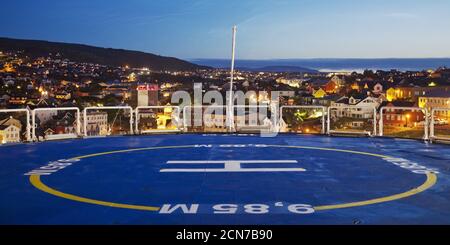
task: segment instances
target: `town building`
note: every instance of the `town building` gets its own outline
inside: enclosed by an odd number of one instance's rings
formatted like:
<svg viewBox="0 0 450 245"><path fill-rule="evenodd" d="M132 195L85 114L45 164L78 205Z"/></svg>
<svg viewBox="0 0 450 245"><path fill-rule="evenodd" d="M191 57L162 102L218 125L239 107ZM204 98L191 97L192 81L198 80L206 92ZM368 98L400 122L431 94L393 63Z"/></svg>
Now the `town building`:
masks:
<svg viewBox="0 0 450 245"><path fill-rule="evenodd" d="M380 107L387 107L383 111L383 118L382 118L384 126L401 127L412 127L418 125L425 120L425 113L421 110L412 110L398 109L398 107L415 107L415 102L399 101L395 101L393 102L383 102Z"/></svg>
<svg viewBox="0 0 450 245"><path fill-rule="evenodd" d="M108 125L108 116L107 112L103 111L99 111L97 112L88 112L86 116L87 125L86 132L88 136L104 135L108 135L109 134Z"/></svg>
<svg viewBox="0 0 450 245"><path fill-rule="evenodd" d="M20 121L11 117L10 117L0 121L0 142L1 144L10 143L14 143L22 141L20 137L22 125Z"/></svg>
<svg viewBox="0 0 450 245"><path fill-rule="evenodd" d="M398 87L394 88L392 87L386 91L386 97L388 101L401 100L409 100L415 102L417 102L419 97L426 97L431 93L435 92L436 91L444 91L448 93L450 93L450 86L446 86L426 87L414 87L410 86L412 87Z"/></svg>
<svg viewBox="0 0 450 245"><path fill-rule="evenodd" d="M338 85L335 81L331 80L324 86L323 90L328 94L338 93L336 92L338 92L340 87Z"/></svg>
<svg viewBox="0 0 450 245"><path fill-rule="evenodd" d="M318 88L320 89L314 91L312 94L314 98L324 98L327 94L322 88Z"/></svg>
<svg viewBox="0 0 450 245"><path fill-rule="evenodd" d="M131 99L132 103L130 104L137 106L155 106L159 105L159 86L156 84L148 84L144 85L138 85L134 91L132 91Z"/></svg>
<svg viewBox="0 0 450 245"><path fill-rule="evenodd" d="M350 118L367 119L372 119L374 116L374 108L377 109L382 102L379 98L377 98L360 94L356 94L349 97L345 96L335 102L331 102L331 106L336 107L336 109L331 111L331 116L335 118L346 117Z"/></svg>
<svg viewBox="0 0 450 245"><path fill-rule="evenodd" d="M445 111L436 111L435 115L438 117L450 117L450 90L435 90L430 92L423 96L419 96L418 103L419 107L428 109L430 112L434 108L449 109Z"/></svg>

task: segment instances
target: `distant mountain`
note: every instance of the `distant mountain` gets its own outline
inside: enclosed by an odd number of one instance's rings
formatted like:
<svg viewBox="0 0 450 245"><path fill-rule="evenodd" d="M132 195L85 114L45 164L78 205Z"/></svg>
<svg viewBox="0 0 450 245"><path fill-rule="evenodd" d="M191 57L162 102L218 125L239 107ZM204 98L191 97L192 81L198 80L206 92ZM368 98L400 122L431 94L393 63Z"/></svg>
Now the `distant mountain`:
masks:
<svg viewBox="0 0 450 245"><path fill-rule="evenodd" d="M400 71L418 71L432 69L436 69L440 67L450 67L450 58L376 58L372 59L368 58L363 59L339 58L328 58L313 59L306 58L304 59L272 59L254 60L236 59L236 67L243 67L253 69L259 69L260 67L277 66L290 66L303 67L326 72L329 71L356 71L361 72L366 69L373 70L387 70L396 69ZM225 68L230 66L230 62L229 59L191 59L189 61L199 65L204 65L219 68Z"/></svg>
<svg viewBox="0 0 450 245"><path fill-rule="evenodd" d="M66 58L72 61L79 62L93 63L117 67L128 65L132 67L147 67L152 70L177 71L189 71L209 67L194 64L177 58L160 56L154 54L128 50L96 47L87 45L53 42L33 40L28 40L5 38L0 38L0 50L7 51L23 51L27 55L35 58L48 56L49 53L55 54L60 53L62 58Z"/></svg>
<svg viewBox="0 0 450 245"><path fill-rule="evenodd" d="M319 71L312 69L296 66L265 66L263 67L257 68L253 68L237 67L238 70L246 71L263 72L287 72L306 73L318 73Z"/></svg>

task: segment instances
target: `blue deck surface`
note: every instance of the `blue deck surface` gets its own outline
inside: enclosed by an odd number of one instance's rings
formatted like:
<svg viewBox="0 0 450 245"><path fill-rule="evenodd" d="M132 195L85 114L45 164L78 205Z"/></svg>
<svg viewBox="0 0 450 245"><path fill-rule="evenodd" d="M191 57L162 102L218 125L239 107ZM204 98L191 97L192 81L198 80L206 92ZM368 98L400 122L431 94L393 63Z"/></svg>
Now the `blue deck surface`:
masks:
<svg viewBox="0 0 450 245"><path fill-rule="evenodd" d="M150 136L83 139L4 146L0 146L0 224L450 224L450 147L446 145L426 144L421 141L378 138L351 138L312 136L282 135L272 138L263 138L255 136L221 135L156 135ZM240 164L241 169L268 169L260 172L208 172L201 169L224 170L226 165L214 162L204 163L174 164L169 161L228 161L245 161ZM69 166L39 177L39 181L32 183L27 173L35 169L34 175L46 171L43 167L58 160L76 158L81 158ZM111 207L110 203L151 207L155 210L141 210L137 208ZM398 166L379 155L402 159L408 168ZM287 172L270 171L274 168L281 169L301 168L306 171ZM187 172L160 172L167 169L187 169ZM331 205L339 205L353 203L350 207L325 208ZM187 206L188 215L177 204ZM290 160L286 163L270 162L276 160ZM244 163L258 160L269 162ZM200 172L188 172L194 168Z"/></svg>

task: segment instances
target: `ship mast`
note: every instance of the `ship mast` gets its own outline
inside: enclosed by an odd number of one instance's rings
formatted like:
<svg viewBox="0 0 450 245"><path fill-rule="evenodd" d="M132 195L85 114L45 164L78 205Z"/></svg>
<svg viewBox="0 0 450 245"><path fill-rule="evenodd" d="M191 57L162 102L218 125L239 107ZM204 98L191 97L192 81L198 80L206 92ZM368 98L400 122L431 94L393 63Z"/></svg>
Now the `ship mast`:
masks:
<svg viewBox="0 0 450 245"><path fill-rule="evenodd" d="M236 35L237 27L233 25L232 32L232 52L231 61L230 80L229 100L229 105L228 109L229 119L228 117L229 128L230 132L232 132L234 128L234 114L233 105L234 101L233 90L234 70L235 60L235 53L236 39Z"/></svg>

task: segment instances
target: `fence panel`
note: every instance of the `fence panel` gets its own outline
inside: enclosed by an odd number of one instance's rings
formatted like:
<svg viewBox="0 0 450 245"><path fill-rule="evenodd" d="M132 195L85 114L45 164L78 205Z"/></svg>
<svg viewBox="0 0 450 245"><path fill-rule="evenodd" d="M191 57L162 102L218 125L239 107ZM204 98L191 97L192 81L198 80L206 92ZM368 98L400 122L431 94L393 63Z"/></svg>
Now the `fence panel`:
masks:
<svg viewBox="0 0 450 245"><path fill-rule="evenodd" d="M16 143L29 141L32 139L31 136L30 111L27 109L0 109L0 144Z"/></svg>
<svg viewBox="0 0 450 245"><path fill-rule="evenodd" d="M275 106L267 105L233 105L233 124L235 132L244 133L277 133L279 130L279 118L277 109Z"/></svg>
<svg viewBox="0 0 450 245"><path fill-rule="evenodd" d="M296 105L294 106L282 106L280 109L280 118L279 122L280 126L280 132L291 132L307 134L324 134L326 129L325 128L326 115L327 111L326 107L322 106L308 106Z"/></svg>
<svg viewBox="0 0 450 245"><path fill-rule="evenodd" d="M434 108L431 112L430 136L431 140L441 140L450 141L450 108Z"/></svg>
<svg viewBox="0 0 450 245"><path fill-rule="evenodd" d="M66 139L75 138L81 135L80 128L80 112L79 108L75 107L60 107L58 108L37 108L32 111L32 136L33 140L51 140Z"/></svg>
<svg viewBox="0 0 450 245"><path fill-rule="evenodd" d="M418 107L399 107L387 106L380 109L380 114L379 125L380 131L379 136L387 136L401 138L405 138L428 139L428 110Z"/></svg>
<svg viewBox="0 0 450 245"><path fill-rule="evenodd" d="M140 106L135 109L135 134L157 133L172 132L177 132L181 131L182 127L182 122L180 118L180 107L176 106Z"/></svg>
<svg viewBox="0 0 450 245"><path fill-rule="evenodd" d="M177 106L145 106L137 107L135 111L131 106L85 107L82 118L79 109L75 107L59 108L40 108L30 111L26 109L0 109L0 144L29 141L43 138L48 140L74 138L81 135L88 136L101 136L114 135L155 133L168 132L204 132L208 133L225 132L241 132L245 133L266 132L274 133L279 132L291 132L313 134L317 133L340 134L356 134L377 135L377 126L379 126L379 136L385 136L442 140L450 141L450 108L435 108L429 113L427 109L416 107L384 107L380 109L380 116L378 122L376 108L360 106L333 106L329 107L304 105L284 106L280 107L279 112L274 106L264 105L233 105L233 118L228 117L228 106L204 105L200 106L186 106L182 109ZM231 118L231 128L229 122Z"/></svg>
<svg viewBox="0 0 450 245"><path fill-rule="evenodd" d="M229 107L220 105L200 105L198 106L185 106L183 109L183 128L185 132L193 132L216 133L220 133L229 131L228 113L227 112Z"/></svg>
<svg viewBox="0 0 450 245"><path fill-rule="evenodd" d="M83 133L85 137L99 136L120 135L133 134L133 111L132 107L128 106L110 106L106 107L88 107L84 109L83 114Z"/></svg>
<svg viewBox="0 0 450 245"><path fill-rule="evenodd" d="M327 116L327 134L357 134L372 135L376 135L377 129L377 113L375 107L361 106L329 106Z"/></svg>

